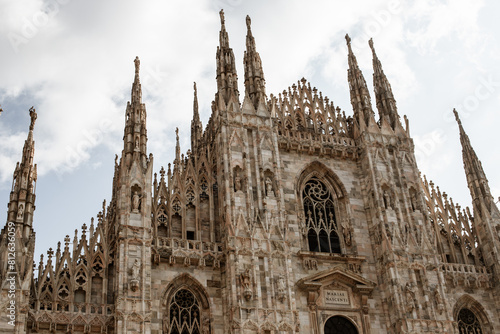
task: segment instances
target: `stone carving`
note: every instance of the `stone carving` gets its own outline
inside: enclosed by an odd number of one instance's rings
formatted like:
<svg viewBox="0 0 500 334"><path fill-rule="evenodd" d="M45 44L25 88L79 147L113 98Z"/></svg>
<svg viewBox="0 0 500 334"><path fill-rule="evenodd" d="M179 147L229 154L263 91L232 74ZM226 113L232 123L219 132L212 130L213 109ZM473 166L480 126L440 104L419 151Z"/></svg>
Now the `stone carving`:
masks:
<svg viewBox="0 0 500 334"><path fill-rule="evenodd" d="M265 181L266 187L266 194L268 197L275 196L273 189L272 181L268 176Z"/></svg>
<svg viewBox="0 0 500 334"><path fill-rule="evenodd" d="M132 197L132 212L135 213L139 213L140 204L140 200L141 196L136 192L138 191L134 191L134 193Z"/></svg>
<svg viewBox="0 0 500 334"><path fill-rule="evenodd" d="M406 306L406 310L409 314L410 313L415 309L416 309L416 299L415 290L413 284L409 282L407 282L405 288Z"/></svg>
<svg viewBox="0 0 500 334"><path fill-rule="evenodd" d="M204 334L209 334L210 332L210 319L208 317L204 317L202 320L202 324L201 333Z"/></svg>
<svg viewBox="0 0 500 334"><path fill-rule="evenodd" d="M343 221L341 225L342 225L342 231L344 239L345 245L347 246L351 246L352 244L352 239L351 230L347 223L347 222Z"/></svg>
<svg viewBox="0 0 500 334"><path fill-rule="evenodd" d="M19 206L17 214L17 219L22 219L24 214L24 205L21 203Z"/></svg>
<svg viewBox="0 0 500 334"><path fill-rule="evenodd" d="M386 209L391 209L393 208L392 201L390 194L388 190L384 190L383 193L383 195L384 205Z"/></svg>
<svg viewBox="0 0 500 334"><path fill-rule="evenodd" d="M131 270L130 289L135 292L136 291L137 291L139 287L140 277L140 268L141 266L138 259L135 259L135 260L132 266Z"/></svg>
<svg viewBox="0 0 500 334"><path fill-rule="evenodd" d="M243 289L243 294L244 298L248 301L252 298L253 294L251 286L252 282L251 281L251 270L246 268L245 272L240 275L241 284Z"/></svg>
<svg viewBox="0 0 500 334"><path fill-rule="evenodd" d="M140 143L139 138L140 137L136 137L135 140L135 150L139 150L140 147L138 146L140 146L139 141Z"/></svg>
<svg viewBox="0 0 500 334"><path fill-rule="evenodd" d="M444 310L444 302L442 297L439 291L439 287L436 286L436 287L434 291L434 300L436 304L437 309L439 314L442 314Z"/></svg>
<svg viewBox="0 0 500 334"><path fill-rule="evenodd" d="M285 276L282 274L280 274L277 279L276 281L277 289L277 298L282 302L285 300L286 296L286 285Z"/></svg>

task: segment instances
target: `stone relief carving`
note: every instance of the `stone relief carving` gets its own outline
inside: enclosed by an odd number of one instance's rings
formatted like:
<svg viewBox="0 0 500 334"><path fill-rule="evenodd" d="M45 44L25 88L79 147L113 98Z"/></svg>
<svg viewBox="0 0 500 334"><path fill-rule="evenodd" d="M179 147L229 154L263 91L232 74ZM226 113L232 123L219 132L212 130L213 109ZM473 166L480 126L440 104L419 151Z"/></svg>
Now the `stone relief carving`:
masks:
<svg viewBox="0 0 500 334"><path fill-rule="evenodd" d="M253 296L252 288L251 287L252 283L251 270L246 268L245 272L240 275L241 285L243 289L243 295L245 299L245 300L249 301Z"/></svg>
<svg viewBox="0 0 500 334"><path fill-rule="evenodd" d="M140 272L141 264L140 264L138 259L135 259L135 260L132 266L131 270L130 289L135 292L136 291L137 291L139 287L140 277Z"/></svg>
<svg viewBox="0 0 500 334"><path fill-rule="evenodd" d="M282 303L286 298L286 285L285 276L282 274L280 274L277 279L276 281L277 291L277 297Z"/></svg>

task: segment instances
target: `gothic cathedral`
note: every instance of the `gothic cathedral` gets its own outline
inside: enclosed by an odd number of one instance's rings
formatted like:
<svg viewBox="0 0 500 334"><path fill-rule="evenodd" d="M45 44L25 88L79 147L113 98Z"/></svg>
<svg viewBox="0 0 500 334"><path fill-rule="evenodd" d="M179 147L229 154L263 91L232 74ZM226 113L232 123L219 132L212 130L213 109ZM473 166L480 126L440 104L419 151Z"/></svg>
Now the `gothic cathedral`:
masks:
<svg viewBox="0 0 500 334"><path fill-rule="evenodd" d="M500 333L500 213L493 200L483 169L455 110L462 147L464 167L473 207L462 210L432 183L421 177L417 166L407 118L401 121L391 87L370 40L373 59L376 117L367 85L347 37L348 78L353 114L349 116L303 78L277 96L266 94L263 66L252 34L249 16L244 57L244 95L241 103L234 57L221 11L220 44L216 51L217 88L208 125L202 129L195 85L190 150L181 155L178 133L173 165L157 168L147 148L146 107L142 100L139 59L135 58L135 76L125 114L122 156L116 156L111 200L103 205L95 220L58 245L34 265L35 226L34 222L36 172L33 132L37 113L30 108L31 122L21 161L16 166L9 200L7 222L0 235L0 332L18 333L287 334L319 334L346 333L351 334L420 333L489 334Z"/></svg>

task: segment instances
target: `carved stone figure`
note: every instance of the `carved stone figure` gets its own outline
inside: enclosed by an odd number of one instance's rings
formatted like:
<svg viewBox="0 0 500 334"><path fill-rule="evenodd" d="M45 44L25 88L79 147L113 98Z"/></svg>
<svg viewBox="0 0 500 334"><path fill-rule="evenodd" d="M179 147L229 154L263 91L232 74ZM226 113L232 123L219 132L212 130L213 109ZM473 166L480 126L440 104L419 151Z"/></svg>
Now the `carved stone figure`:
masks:
<svg viewBox="0 0 500 334"><path fill-rule="evenodd" d="M141 266L138 259L135 259L135 260L132 266L131 271L130 287L132 291L137 291L138 287L139 289L140 275L140 268Z"/></svg>
<svg viewBox="0 0 500 334"><path fill-rule="evenodd" d="M22 219L24 214L24 205L21 203L19 206L17 214L17 219Z"/></svg>
<svg viewBox="0 0 500 334"><path fill-rule="evenodd" d="M132 199L132 211L133 213L137 213L139 212L140 200L140 195L136 192L138 191L134 191L134 193Z"/></svg>
<svg viewBox="0 0 500 334"><path fill-rule="evenodd" d="M277 279L276 283L277 287L277 294L278 300L283 301L286 297L286 285L285 276L282 274L280 274Z"/></svg>
<svg viewBox="0 0 500 334"><path fill-rule="evenodd" d="M249 301L252 297L253 295L251 287L251 270L246 268L245 272L240 275L241 282L243 290L243 294L246 300Z"/></svg>
<svg viewBox="0 0 500 334"><path fill-rule="evenodd" d="M342 231L344 239L344 241L347 246L351 246L352 242L352 238L351 231L349 227L346 222L343 222L342 225Z"/></svg>
<svg viewBox="0 0 500 334"><path fill-rule="evenodd" d="M242 189L241 178L238 173L235 177L235 191L240 191Z"/></svg>
<svg viewBox="0 0 500 334"><path fill-rule="evenodd" d="M274 196L273 185L272 186L272 181L269 177L265 179L266 189L266 195L270 197L270 196Z"/></svg>
<svg viewBox="0 0 500 334"><path fill-rule="evenodd" d="M415 290L412 283L408 282L407 281L405 288L405 292L406 302L407 312L410 313L415 309L416 309L416 299Z"/></svg>
<svg viewBox="0 0 500 334"><path fill-rule="evenodd" d="M434 298L439 315L440 314L442 314L444 310L444 304L443 299L439 291L439 289L437 286L434 291Z"/></svg>

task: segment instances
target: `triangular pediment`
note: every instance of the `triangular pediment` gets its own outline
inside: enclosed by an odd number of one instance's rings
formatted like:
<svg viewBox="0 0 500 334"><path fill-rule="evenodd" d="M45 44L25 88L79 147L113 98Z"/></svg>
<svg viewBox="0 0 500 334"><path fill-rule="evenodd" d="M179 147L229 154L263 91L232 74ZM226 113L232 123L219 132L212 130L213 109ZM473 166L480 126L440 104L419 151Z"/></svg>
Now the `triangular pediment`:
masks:
<svg viewBox="0 0 500 334"><path fill-rule="evenodd" d="M346 269L342 266L338 266L331 268L300 279L297 284L300 288L310 290L316 290L335 281L345 284L347 286L361 290L369 291L373 290L376 285L377 284L352 271Z"/></svg>

